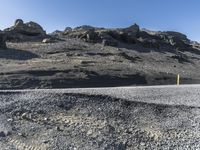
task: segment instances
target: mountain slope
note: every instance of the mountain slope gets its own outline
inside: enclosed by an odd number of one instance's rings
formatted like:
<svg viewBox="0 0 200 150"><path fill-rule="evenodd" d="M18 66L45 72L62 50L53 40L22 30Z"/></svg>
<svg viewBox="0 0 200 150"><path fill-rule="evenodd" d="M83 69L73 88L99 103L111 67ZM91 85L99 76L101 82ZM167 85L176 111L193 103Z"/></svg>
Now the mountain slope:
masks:
<svg viewBox="0 0 200 150"><path fill-rule="evenodd" d="M6 36L7 45L7 49L3 48L0 51L0 89L39 88L55 88L78 87L90 87L113 86L140 85L175 84L177 74L181 75L181 83L200 83L199 79L200 75L199 67L200 61L200 55L199 44L191 41L184 35L180 33L170 31L164 32L155 32L144 29L140 29L137 24L131 26L127 28L117 29L113 29L97 28L89 26L83 26L75 28L66 28L65 31L56 31L48 36L39 25L33 26L29 29L24 22L19 28L16 24L12 27L3 31ZM37 30L37 35L33 34ZM26 32L23 31L24 27ZM39 29L33 29L39 27ZM29 31L31 34L27 34Z"/></svg>

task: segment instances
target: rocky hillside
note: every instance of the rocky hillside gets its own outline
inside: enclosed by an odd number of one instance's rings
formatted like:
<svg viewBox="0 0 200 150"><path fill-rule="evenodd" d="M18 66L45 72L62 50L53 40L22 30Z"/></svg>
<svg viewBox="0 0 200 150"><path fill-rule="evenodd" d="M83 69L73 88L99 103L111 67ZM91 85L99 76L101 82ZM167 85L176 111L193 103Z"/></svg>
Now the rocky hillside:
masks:
<svg viewBox="0 0 200 150"><path fill-rule="evenodd" d="M144 85L167 84L175 84L176 80L176 75L180 73L181 79L181 83L200 83L200 44L189 40L185 34L172 31L160 32L150 31L146 29L142 29L136 24L126 28L109 29L103 28L98 28L86 25L74 28L67 27L64 31L56 31L50 34L46 34L44 30L39 24L32 22L24 23L22 19L17 19L13 26L0 32L0 89L38 88L55 88L78 87L122 86L129 85Z"/></svg>

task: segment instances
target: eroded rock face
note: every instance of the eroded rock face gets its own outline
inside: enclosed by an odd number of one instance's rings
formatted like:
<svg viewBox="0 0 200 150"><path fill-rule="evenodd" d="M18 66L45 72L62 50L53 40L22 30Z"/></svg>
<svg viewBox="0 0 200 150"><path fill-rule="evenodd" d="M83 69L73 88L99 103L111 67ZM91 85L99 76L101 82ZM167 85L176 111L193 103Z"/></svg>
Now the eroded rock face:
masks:
<svg viewBox="0 0 200 150"><path fill-rule="evenodd" d="M96 43L101 43L104 45L113 46L117 46L119 42L123 42L131 44L134 44L138 35L140 30L138 25L136 24L133 25L127 28L119 29L114 29L96 28L91 26L85 25L79 27L73 28L75 29L68 28L63 32L63 36L64 35L71 38L75 38L82 39L87 42Z"/></svg>
<svg viewBox="0 0 200 150"><path fill-rule="evenodd" d="M105 46L117 46L120 44L127 44L129 45L138 44L146 48L153 48L158 49L167 48L182 49L182 50L186 49L191 46L190 42L191 42L187 37L187 36L181 33L177 32L169 31L165 32L157 31L152 31L145 29L140 29L140 27L136 24L134 24L129 27L125 28L108 29L104 28L98 28L86 25L81 26L73 29L69 27L68 27L61 33L58 36L62 37L73 38L81 39L86 42L95 43L101 43Z"/></svg>
<svg viewBox="0 0 200 150"><path fill-rule="evenodd" d="M22 20L21 19L18 19L15 21L15 25L12 27L7 29L6 31L14 32L19 33L26 35L33 36L45 35L46 33L40 25L34 22L31 22L33 21L24 24Z"/></svg>
<svg viewBox="0 0 200 150"><path fill-rule="evenodd" d="M0 32L0 49L5 49L6 47L5 35L1 30Z"/></svg>
<svg viewBox="0 0 200 150"><path fill-rule="evenodd" d="M18 18L15 22L14 26L11 27L4 30L7 34L8 38L8 40L23 41L25 41L35 39L37 40L38 39L41 37L42 37L42 40L46 35L46 33L40 25L36 23L31 21L31 22L24 23L23 20L19 19Z"/></svg>
<svg viewBox="0 0 200 150"><path fill-rule="evenodd" d="M132 37L136 37L139 33L140 29L138 25L136 24L135 24L131 26L122 30L123 32Z"/></svg>
<svg viewBox="0 0 200 150"><path fill-rule="evenodd" d="M190 44L190 40L188 39L186 35L183 34L178 32L168 31L169 32L164 32L165 35L166 33L171 45L178 47L182 47L180 48L186 47Z"/></svg>
<svg viewBox="0 0 200 150"><path fill-rule="evenodd" d="M139 33L139 35L137 39L144 47L151 48L156 48L168 46L181 49L184 49L189 47L191 42L187 37L187 36L181 33L172 31L163 32L159 31L152 31L144 29L142 29Z"/></svg>

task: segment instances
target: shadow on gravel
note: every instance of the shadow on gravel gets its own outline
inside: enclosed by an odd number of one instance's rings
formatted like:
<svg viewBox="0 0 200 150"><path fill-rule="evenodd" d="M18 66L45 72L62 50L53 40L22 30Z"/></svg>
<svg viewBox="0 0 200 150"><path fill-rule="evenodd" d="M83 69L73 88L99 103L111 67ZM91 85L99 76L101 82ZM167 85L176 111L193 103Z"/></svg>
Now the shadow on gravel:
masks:
<svg viewBox="0 0 200 150"><path fill-rule="evenodd" d="M106 75L100 75L94 72L85 72L86 75L87 73L87 78L77 79L63 78L62 76L61 78L56 76L57 73L65 74L69 72L70 72L70 70L60 71L61 70L47 71L41 71L37 70L39 71L34 71L18 72L5 74L10 77L9 78L9 82L5 82L3 83L0 79L0 89L26 89L41 88L43 89L48 88L52 89L57 88L75 88L96 87L109 87L113 86L114 87L119 86L140 85L147 85L147 80L146 80L144 75L138 74L128 75L121 77ZM41 78L45 76L45 80ZM77 72L73 72L74 75ZM0 73L0 75L6 75Z"/></svg>
<svg viewBox="0 0 200 150"><path fill-rule="evenodd" d="M26 60L36 58L40 57L39 56L31 52L23 50L13 49L2 49L4 50L0 50L0 58L8 59L19 60Z"/></svg>
<svg viewBox="0 0 200 150"><path fill-rule="evenodd" d="M146 106L147 105L154 108L155 111L154 111L156 115L160 115L165 112L165 109L172 108L174 109L175 108L179 109L183 111L187 109L200 108L200 107L191 106L181 105L165 104L151 103L139 101L131 101L127 99L123 99L110 96L97 94L89 94L71 93L66 93L62 95L64 96L75 97L76 97L82 100L88 99L94 102L100 102L99 100L100 98L101 102L105 102L106 103L108 102L119 103L122 108L125 109L132 107L138 106L138 105L142 106ZM61 103L56 103L57 106L63 109L67 109L68 110L72 108L76 105L76 101L71 101L71 103L65 99L65 100L58 101ZM98 101L95 100L97 100L98 98ZM86 103L85 101L84 103ZM91 103L90 101L89 103Z"/></svg>

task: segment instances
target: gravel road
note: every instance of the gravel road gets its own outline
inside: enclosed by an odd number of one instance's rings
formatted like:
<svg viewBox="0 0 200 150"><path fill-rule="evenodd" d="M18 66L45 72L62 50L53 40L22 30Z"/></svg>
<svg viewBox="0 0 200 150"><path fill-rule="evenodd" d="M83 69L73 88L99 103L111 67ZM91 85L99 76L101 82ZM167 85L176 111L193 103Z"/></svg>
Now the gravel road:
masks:
<svg viewBox="0 0 200 150"><path fill-rule="evenodd" d="M200 141L200 114L199 103L200 85L185 85L181 86L160 86L138 87L95 88L79 89L30 90L0 91L0 149L5 150L80 150L112 150L169 149L200 149L199 139Z"/></svg>

